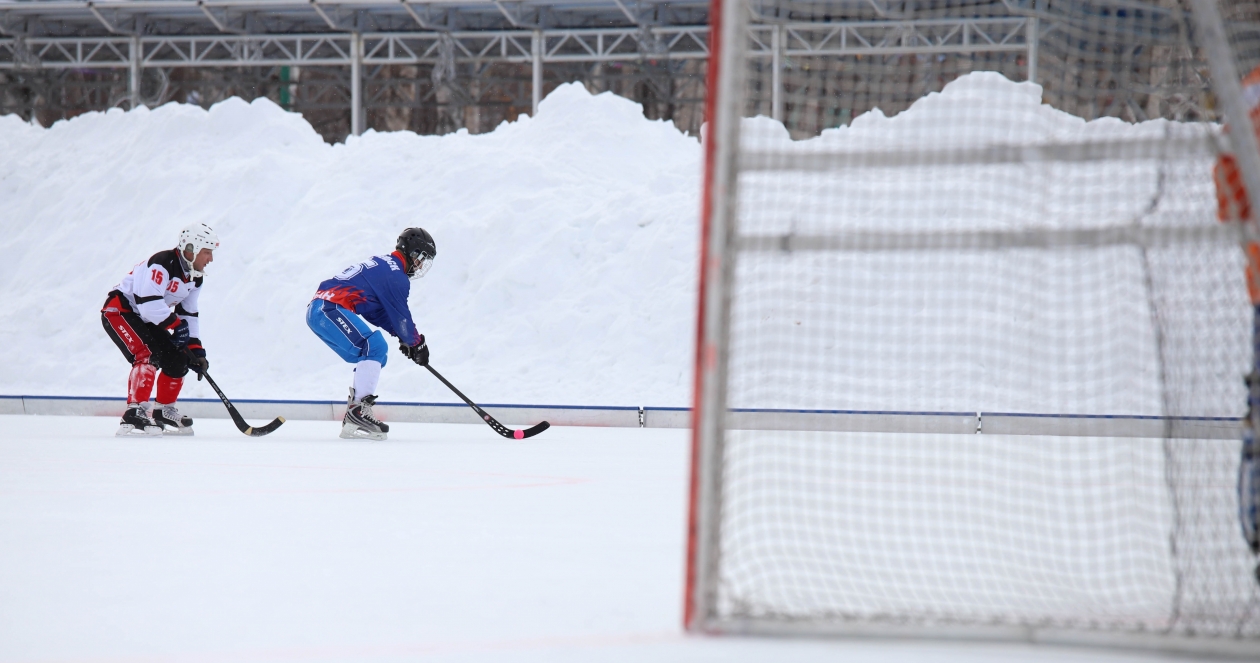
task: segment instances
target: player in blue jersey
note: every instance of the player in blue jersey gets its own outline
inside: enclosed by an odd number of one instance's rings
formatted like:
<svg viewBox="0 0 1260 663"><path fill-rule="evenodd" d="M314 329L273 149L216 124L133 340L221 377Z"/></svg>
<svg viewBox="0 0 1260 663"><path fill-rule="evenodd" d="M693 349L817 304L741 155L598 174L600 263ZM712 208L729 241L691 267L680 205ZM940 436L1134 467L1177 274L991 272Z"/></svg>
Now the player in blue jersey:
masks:
<svg viewBox="0 0 1260 663"><path fill-rule="evenodd" d="M403 355L422 366L428 364L429 352L423 335L418 332L408 305L410 281L424 276L431 267L436 255L435 243L430 234L421 228L409 228L399 236L395 251L388 255L377 256L351 266L335 276L322 282L308 308L307 323L314 333L347 362L356 365L340 438L386 439L389 427L375 418L371 410L377 399L376 390L381 370L387 361L388 349L382 330L398 338ZM380 329L372 331L363 319Z"/></svg>

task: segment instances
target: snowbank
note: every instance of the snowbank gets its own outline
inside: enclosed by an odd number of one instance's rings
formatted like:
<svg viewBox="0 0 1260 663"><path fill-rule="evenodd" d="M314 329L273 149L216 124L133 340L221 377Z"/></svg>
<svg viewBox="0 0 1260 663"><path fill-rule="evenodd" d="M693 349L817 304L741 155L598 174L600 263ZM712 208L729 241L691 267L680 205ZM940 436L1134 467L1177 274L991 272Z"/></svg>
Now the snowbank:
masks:
<svg viewBox="0 0 1260 663"><path fill-rule="evenodd" d="M43 131L6 116L0 121L0 281L10 295L0 325L0 393L122 394L128 367L101 327L98 313L106 293L137 262L173 244L180 226L198 220L212 225L223 239L202 295L203 335L216 379L234 398L340 399L349 385L349 368L306 329L303 313L319 281L368 256L389 252L400 229L417 224L432 231L440 253L431 274L413 286L412 306L432 348L434 365L471 396L485 402L678 405L688 399L697 232L699 144L667 123L645 120L638 105L610 94L591 95L579 85L564 85L544 100L537 118L525 118L484 135L419 136L409 133L369 133L344 145L326 146L300 115L285 112L268 101L229 100L208 109L170 103L157 109L86 114ZM380 392L385 400L455 401L445 387L395 353L383 374ZM214 397L204 385L191 381L185 395Z"/></svg>
<svg viewBox="0 0 1260 663"><path fill-rule="evenodd" d="M201 220L218 229L223 240L203 293L203 335L217 380L235 397L332 399L345 394L350 371L306 329L302 313L318 281L370 255L388 252L401 228L419 224L434 233L440 254L432 272L413 289L412 304L440 371L481 402L680 406L689 404L696 275L699 144L667 123L646 120L629 100L566 84L545 99L538 113L479 136L370 132L343 145L326 146L304 120L265 101L93 113L41 130L8 116L0 124L0 280L10 297L0 328L0 393L121 395L128 368L100 328L98 311L105 294L136 262L172 244L181 225ZM753 295L744 308L781 339L798 339L793 356L784 343L733 368L755 385L732 393L738 405L786 407L1078 412L1158 414L1162 406L1145 276L1137 251L1118 249L1082 255L989 256L807 256L744 262L742 277ZM777 178L775 205L745 225L745 233L822 232L837 228L924 229L1070 227L1135 223L1211 223L1210 160L1161 173L1155 162L982 166L972 169L752 175L747 184ZM807 151L1153 137L1195 128L1161 121L1133 125L1113 119L1087 122L1040 104L1040 88L983 71L964 76L891 119L876 110L811 140L791 142L781 124L763 117L745 120L746 137L758 147ZM1217 307L1217 319L1170 316L1167 342L1216 348L1207 360L1188 354L1169 370L1188 383L1245 373L1246 310L1239 263L1228 256L1204 254L1191 282L1160 286L1189 298L1205 283L1244 305ZM379 390L384 400L453 401L440 384L393 353ZM1204 395L1196 414L1230 410L1239 389ZM816 284L787 296L775 286L785 269ZM791 373L804 359L821 383ZM1152 254L1155 267L1171 274L1181 268ZM205 386L192 382L188 395L212 396ZM1221 329L1205 337L1194 326Z"/></svg>
<svg viewBox="0 0 1260 663"><path fill-rule="evenodd" d="M741 255L733 342L744 349L733 360L731 402L738 407L1220 416L1240 416L1245 403L1241 377L1248 372L1250 326L1241 252L1229 244L1182 244L1144 249L1135 244L1051 250L1032 249L871 252L764 252ZM1171 158L869 168L822 172L758 171L741 179L741 233L756 235L828 235L850 231L942 232L1217 226L1211 155ZM972 149L998 145L1073 144L1205 136L1212 126L1161 120L1132 124L1110 117L1087 122L1043 104L1039 85L1012 82L995 72L977 72L959 78L890 119L876 109L814 139L789 144L781 124L762 117L746 121L744 141L755 149L797 152Z"/></svg>

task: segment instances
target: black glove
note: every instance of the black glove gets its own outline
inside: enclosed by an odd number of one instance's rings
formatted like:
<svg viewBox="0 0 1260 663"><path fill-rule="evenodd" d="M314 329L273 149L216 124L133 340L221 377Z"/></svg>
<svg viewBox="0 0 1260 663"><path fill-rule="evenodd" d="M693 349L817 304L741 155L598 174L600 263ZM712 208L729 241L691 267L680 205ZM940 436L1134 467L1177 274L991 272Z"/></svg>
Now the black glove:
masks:
<svg viewBox="0 0 1260 663"><path fill-rule="evenodd" d="M400 343L400 350L402 354L420 366L427 366L429 359L429 350L423 334L420 334L418 345L410 346Z"/></svg>
<svg viewBox="0 0 1260 663"><path fill-rule="evenodd" d="M170 329L171 335L171 339L176 348L183 350L188 346L190 339L190 334L188 322L184 319L180 319L176 325Z"/></svg>
<svg viewBox="0 0 1260 663"><path fill-rule="evenodd" d="M202 374L208 369L208 361L206 358L206 353L199 339L191 337L184 351L187 355L189 360L189 367L197 373L199 382L202 378Z"/></svg>

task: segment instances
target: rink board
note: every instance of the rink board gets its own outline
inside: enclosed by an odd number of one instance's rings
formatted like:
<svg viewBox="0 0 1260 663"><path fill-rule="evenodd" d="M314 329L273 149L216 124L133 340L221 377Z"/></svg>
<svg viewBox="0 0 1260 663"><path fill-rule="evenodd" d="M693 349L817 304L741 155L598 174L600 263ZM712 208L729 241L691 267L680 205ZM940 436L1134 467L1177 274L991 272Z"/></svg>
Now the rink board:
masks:
<svg viewBox="0 0 1260 663"><path fill-rule="evenodd" d="M726 427L736 430L784 430L849 432L922 433L1122 437L1237 440L1241 433L1241 422L1235 418L964 412L925 412L753 409L732 409ZM487 404L482 407L502 423L517 427L545 421L557 426L690 428L690 409L660 407ZM0 396L0 414L119 416L125 407L123 399L90 397L34 396ZM269 419L279 416L295 420L341 420L346 407L343 401L261 400L232 401L243 417L250 420ZM427 423L479 423L479 416L463 403L420 403L380 402L374 412L384 421ZM180 410L193 418L229 418L226 409L218 399L181 399Z"/></svg>

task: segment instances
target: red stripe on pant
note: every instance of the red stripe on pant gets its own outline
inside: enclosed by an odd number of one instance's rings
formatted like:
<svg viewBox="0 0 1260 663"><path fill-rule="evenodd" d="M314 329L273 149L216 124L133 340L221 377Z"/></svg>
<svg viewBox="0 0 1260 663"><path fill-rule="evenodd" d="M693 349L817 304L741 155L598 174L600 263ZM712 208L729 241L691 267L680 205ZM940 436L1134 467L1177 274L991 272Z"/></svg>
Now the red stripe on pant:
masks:
<svg viewBox="0 0 1260 663"><path fill-rule="evenodd" d="M151 355L151 351L144 342L142 336L121 313L129 311L127 303L116 295L107 301L102 313L109 322L112 328L118 335L132 357L133 362L148 361Z"/></svg>
<svg viewBox="0 0 1260 663"><path fill-rule="evenodd" d="M149 400L156 377L156 369L149 361L152 353L139 334L121 313L126 305L116 296L108 301L102 313L134 359L128 381L128 403L143 403ZM175 394L179 393L176 387Z"/></svg>

